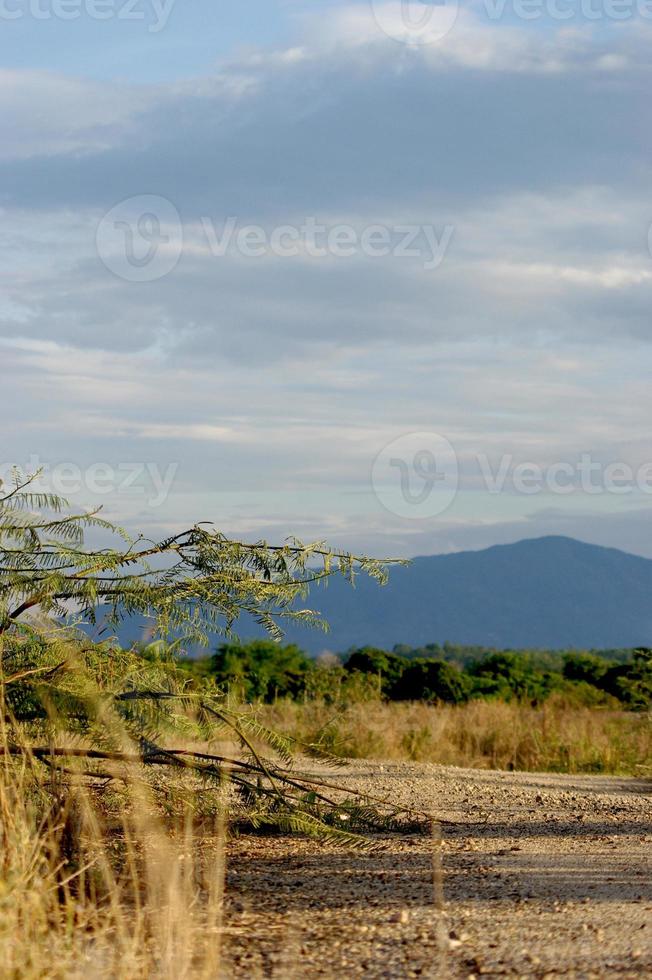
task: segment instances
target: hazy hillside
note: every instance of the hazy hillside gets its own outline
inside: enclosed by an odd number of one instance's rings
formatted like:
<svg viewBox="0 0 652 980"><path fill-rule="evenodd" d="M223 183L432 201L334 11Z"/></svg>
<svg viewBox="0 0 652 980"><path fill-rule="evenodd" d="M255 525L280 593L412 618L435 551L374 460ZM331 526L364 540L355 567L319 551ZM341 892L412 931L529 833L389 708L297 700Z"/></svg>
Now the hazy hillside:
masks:
<svg viewBox="0 0 652 980"><path fill-rule="evenodd" d="M388 587L380 588L373 582L360 577L356 590L336 581L314 590L307 605L320 611L332 626L328 635L303 628L289 628L287 637L314 654L325 649L343 651L354 645L373 644L389 649L399 643L416 646L445 641L494 647L594 648L629 647L652 644L652 561L616 550L582 543L565 537L546 537L480 551L416 558L409 567L394 569ZM143 638L142 623L130 622L119 633L125 644ZM238 629L243 640L261 634L254 624L242 623Z"/></svg>
<svg viewBox="0 0 652 980"><path fill-rule="evenodd" d="M332 625L328 637L302 629L290 631L291 637L313 652L328 648L339 650L365 643L391 648L396 642L416 645L447 641L501 647L623 647L652 644L652 560L562 537L548 537L480 551L418 558L408 567L395 569L385 590L361 578L355 591L337 582L313 592L310 605L320 610Z"/></svg>

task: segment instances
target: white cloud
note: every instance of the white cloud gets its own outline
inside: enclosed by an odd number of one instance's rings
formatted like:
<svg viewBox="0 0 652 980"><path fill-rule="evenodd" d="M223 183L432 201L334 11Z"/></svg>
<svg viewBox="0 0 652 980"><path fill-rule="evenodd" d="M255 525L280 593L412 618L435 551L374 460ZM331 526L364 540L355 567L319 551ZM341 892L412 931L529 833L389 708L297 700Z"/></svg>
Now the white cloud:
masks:
<svg viewBox="0 0 652 980"><path fill-rule="evenodd" d="M0 160L20 160L39 154L53 155L108 150L129 135L137 140L137 134L133 126L134 117L151 102L151 91L144 87L99 83L44 71L9 69L0 69L0 127L3 133Z"/></svg>

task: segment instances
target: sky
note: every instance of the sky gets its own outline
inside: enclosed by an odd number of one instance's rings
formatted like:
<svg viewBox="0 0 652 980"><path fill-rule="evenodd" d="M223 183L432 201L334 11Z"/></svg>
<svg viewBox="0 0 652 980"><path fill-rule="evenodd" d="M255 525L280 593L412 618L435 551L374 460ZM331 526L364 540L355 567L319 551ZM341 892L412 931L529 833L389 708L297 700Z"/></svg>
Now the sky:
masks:
<svg viewBox="0 0 652 980"><path fill-rule="evenodd" d="M548 534L564 534L652 557L651 324L652 129L650 122L652 11L651 0L360 0L0 0L0 282L1 472L42 469L41 483L82 508L102 503L106 517L155 537L203 520L240 539L280 541L291 535L381 557L454 552Z"/></svg>

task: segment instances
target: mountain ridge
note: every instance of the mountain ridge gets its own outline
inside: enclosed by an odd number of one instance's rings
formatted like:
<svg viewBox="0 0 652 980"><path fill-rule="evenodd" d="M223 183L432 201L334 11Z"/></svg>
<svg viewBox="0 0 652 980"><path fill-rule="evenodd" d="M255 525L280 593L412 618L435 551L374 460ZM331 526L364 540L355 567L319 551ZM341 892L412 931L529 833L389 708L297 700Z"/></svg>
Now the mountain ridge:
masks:
<svg viewBox="0 0 652 980"><path fill-rule="evenodd" d="M414 558L407 568L394 569L384 590L362 578L354 591L337 580L311 594L311 601L331 624L331 633L324 638L292 627L287 636L314 652L326 647L337 650L367 643L389 648L399 642L416 646L445 641L506 648L515 646L560 649L571 647L601 648L652 644L652 561L615 548L607 548L562 536L543 536L471 551Z"/></svg>
<svg viewBox="0 0 652 980"><path fill-rule="evenodd" d="M355 646L372 645L388 649L400 643L415 647L447 642L493 648L600 649L652 646L652 560L612 547L605 547L558 535L522 539L512 544L497 544L481 550L415 557L408 566L392 568L388 585L383 588L363 575L358 577L355 589L341 579L331 579L326 587L314 587L305 605L318 611L331 625L327 634L288 622L285 642L294 642L313 655L327 650L342 652ZM143 638L144 622L127 621L118 632L118 639L125 645ZM262 635L260 626L245 617L235 626L238 634L244 641ZM210 646L214 649L221 640L217 636Z"/></svg>

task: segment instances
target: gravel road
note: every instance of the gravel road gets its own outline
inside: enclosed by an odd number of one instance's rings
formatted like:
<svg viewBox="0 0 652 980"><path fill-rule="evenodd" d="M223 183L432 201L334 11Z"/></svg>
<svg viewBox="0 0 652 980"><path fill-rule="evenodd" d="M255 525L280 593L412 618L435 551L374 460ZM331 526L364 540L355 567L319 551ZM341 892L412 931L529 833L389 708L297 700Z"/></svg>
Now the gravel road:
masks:
<svg viewBox="0 0 652 980"><path fill-rule="evenodd" d="M652 977L652 783L624 778L485 772L425 765L360 763L348 766L336 779L346 785L432 812L444 821L441 843L427 836L383 839L381 849L370 853L346 850L299 839L243 837L229 844L224 977L333 978L431 978L516 977L631 978Z"/></svg>

